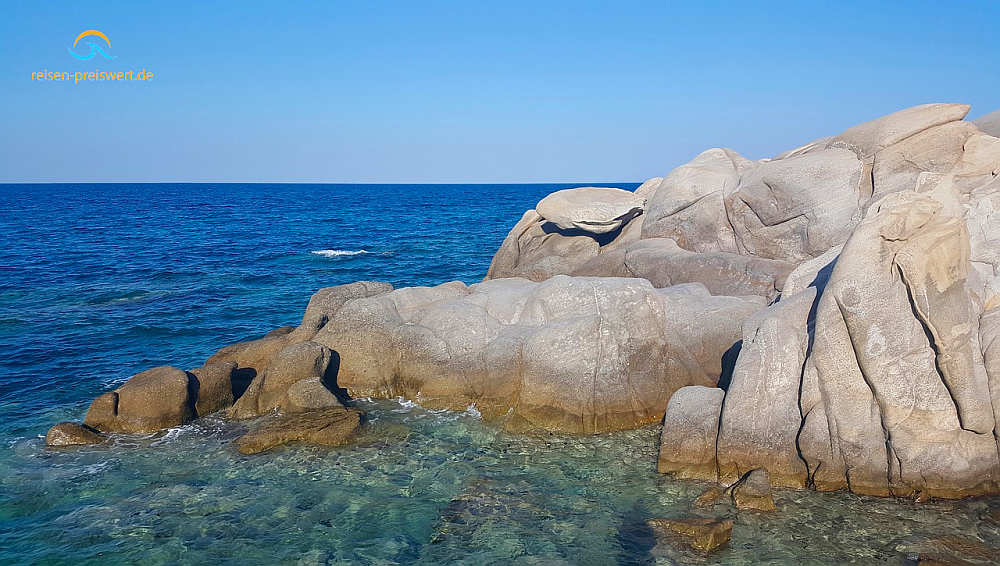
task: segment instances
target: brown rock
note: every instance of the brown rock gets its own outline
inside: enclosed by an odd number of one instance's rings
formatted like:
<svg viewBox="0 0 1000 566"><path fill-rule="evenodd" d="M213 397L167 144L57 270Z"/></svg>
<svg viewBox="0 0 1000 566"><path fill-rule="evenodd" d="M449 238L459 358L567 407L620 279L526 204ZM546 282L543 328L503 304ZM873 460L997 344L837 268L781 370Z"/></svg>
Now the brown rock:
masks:
<svg viewBox="0 0 1000 566"><path fill-rule="evenodd" d="M310 377L299 381L292 385L278 403L278 410L284 413L299 413L317 409L323 409L343 406L335 395L324 385L320 377Z"/></svg>
<svg viewBox="0 0 1000 566"><path fill-rule="evenodd" d="M361 413L357 410L338 407L288 415L282 415L271 418L235 441L236 448L243 454L255 454L292 442L305 442L325 446L339 446L347 443L360 426Z"/></svg>
<svg viewBox="0 0 1000 566"><path fill-rule="evenodd" d="M323 345L311 341L307 341L288 346L282 349L268 366L264 375L258 402L259 409L262 413L276 407L280 399L291 386L302 379L315 376L324 376L330 363L332 353L330 349Z"/></svg>
<svg viewBox="0 0 1000 566"><path fill-rule="evenodd" d="M104 441L105 437L96 430L88 426L79 423L71 422L60 422L52 427L48 432L45 439L46 445L51 446L72 446L96 444Z"/></svg>
<svg viewBox="0 0 1000 566"><path fill-rule="evenodd" d="M996 564L997 558L1000 554L1000 549L993 548L978 540L954 536L946 536L916 544L907 549L907 564L950 566L968 566L990 564Z"/></svg>
<svg viewBox="0 0 1000 566"><path fill-rule="evenodd" d="M113 429L117 420L118 395L117 391L110 391L99 396L92 402L85 417L84 422L86 425L99 430L109 430Z"/></svg>
<svg viewBox="0 0 1000 566"><path fill-rule="evenodd" d="M771 493L769 477L767 471L763 469L758 469L750 472L732 487L731 495L734 504L741 510L763 511L767 512L776 510Z"/></svg>
<svg viewBox="0 0 1000 566"><path fill-rule="evenodd" d="M669 543L678 538L693 548L702 552L708 553L727 544L731 537L733 524L733 520L719 520L699 518L691 518L687 519L651 519L646 522L656 533L658 540Z"/></svg>
<svg viewBox="0 0 1000 566"><path fill-rule="evenodd" d="M235 362L221 362L206 365L190 372L194 379L197 394L195 407L198 417L211 414L231 406L234 402L233 379L237 366Z"/></svg>
<svg viewBox="0 0 1000 566"><path fill-rule="evenodd" d="M711 487L701 494L693 503L694 506L699 508L708 507L717 504L725 495L725 491L717 487Z"/></svg>
<svg viewBox="0 0 1000 566"><path fill-rule="evenodd" d="M193 398L191 394L192 385L186 372L170 366L161 366L137 374L116 390L98 397L93 403L84 421L85 424L103 432L118 432L135 433L154 432L162 429L187 423L195 417Z"/></svg>
<svg viewBox="0 0 1000 566"><path fill-rule="evenodd" d="M263 372L257 375L246 391L236 402L229 414L233 418L241 419L255 417L280 408L285 399L288 389L301 380L312 377L321 378L326 372L332 357L332 350L311 340L286 346L276 355Z"/></svg>

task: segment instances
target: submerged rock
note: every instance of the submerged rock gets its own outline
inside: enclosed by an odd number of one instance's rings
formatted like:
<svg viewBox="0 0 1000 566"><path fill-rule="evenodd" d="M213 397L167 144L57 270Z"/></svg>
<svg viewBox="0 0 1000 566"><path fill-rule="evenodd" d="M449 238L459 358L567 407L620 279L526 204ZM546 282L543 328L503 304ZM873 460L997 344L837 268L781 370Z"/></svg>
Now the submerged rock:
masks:
<svg viewBox="0 0 1000 566"><path fill-rule="evenodd" d="M647 523L653 530L660 544L672 545L677 541L682 541L688 546L704 553L708 553L728 544L731 538L733 521L728 519L722 520L699 518L689 518L687 519L650 519Z"/></svg>
<svg viewBox="0 0 1000 566"><path fill-rule="evenodd" d="M770 479L768 473L765 469L761 468L748 473L731 487L731 497L738 510L748 510L769 512L777 510L772 497Z"/></svg>
<svg viewBox="0 0 1000 566"><path fill-rule="evenodd" d="M101 443L107 438L96 430L86 425L73 422L62 422L53 426L48 432L45 438L46 445L54 447L88 445Z"/></svg>
<svg viewBox="0 0 1000 566"><path fill-rule="evenodd" d="M270 417L260 423L251 431L234 441L237 448L242 454L254 454L266 451L275 447L294 442L304 442L324 446L340 446L348 443L361 425L361 411L342 407L325 408L300 413Z"/></svg>
<svg viewBox="0 0 1000 566"><path fill-rule="evenodd" d="M710 507L721 501L726 495L724 490L718 487L711 487L695 499L693 503L694 506L699 508Z"/></svg>

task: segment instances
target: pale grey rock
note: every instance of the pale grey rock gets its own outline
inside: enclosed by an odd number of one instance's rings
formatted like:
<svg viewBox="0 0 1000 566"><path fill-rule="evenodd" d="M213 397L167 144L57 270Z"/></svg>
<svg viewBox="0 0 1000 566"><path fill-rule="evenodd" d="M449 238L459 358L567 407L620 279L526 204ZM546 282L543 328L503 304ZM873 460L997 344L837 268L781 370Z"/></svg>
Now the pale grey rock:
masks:
<svg viewBox="0 0 1000 566"><path fill-rule="evenodd" d="M562 230L577 230L593 234L603 234L616 231L632 218L642 213L644 201L632 192L614 188L590 187L581 187L557 191L543 198L537 205L535 210L541 216Z"/></svg>
<svg viewBox="0 0 1000 566"><path fill-rule="evenodd" d="M333 317L346 302L352 299L375 296L390 292L394 289L390 283L371 281L361 281L353 283L319 289L311 298L299 326L287 336L289 344L310 340Z"/></svg>
<svg viewBox="0 0 1000 566"><path fill-rule="evenodd" d="M654 193L648 197L642 223L642 238L672 238L684 249L701 252L722 251L737 252L735 238L726 216L724 199L738 187L741 172L754 167L753 163L731 150L716 148L701 153L690 162L671 171L662 181Z"/></svg>
<svg viewBox="0 0 1000 566"><path fill-rule="evenodd" d="M810 287L816 287L821 293L829 278L837 259L843 248L843 244L831 248L819 256L801 263L787 276L781 291L783 296L791 297Z"/></svg>
<svg viewBox="0 0 1000 566"><path fill-rule="evenodd" d="M654 177L643 182L634 192L636 196L648 202L648 200L653 194L663 179L663 177Z"/></svg>
<svg viewBox="0 0 1000 566"><path fill-rule="evenodd" d="M695 386L687 386L677 390L670 399L665 414L657 469L661 473L670 473L679 478L717 481L716 442L722 405L726 394L723 390L715 387Z"/></svg>
<svg viewBox="0 0 1000 566"><path fill-rule="evenodd" d="M624 246L639 239L641 226L638 221L625 223L618 231L601 234L596 234L574 230L564 230L543 218L533 210L526 213L510 232L494 256L485 279L521 277L540 282L555 276L573 273L581 267L601 255L620 249Z"/></svg>
<svg viewBox="0 0 1000 566"><path fill-rule="evenodd" d="M189 372L196 394L196 401L195 408L198 416L205 416L227 408L234 404L234 380L238 365L234 362L220 362L208 364L200 368L194 369Z"/></svg>
<svg viewBox="0 0 1000 566"><path fill-rule="evenodd" d="M941 173L949 173L963 158L966 141L979 131L969 122L959 121L936 126L915 134L880 151L876 156L873 163L872 176L875 197L894 192L914 190L920 174L924 172Z"/></svg>
<svg viewBox="0 0 1000 566"><path fill-rule="evenodd" d="M790 150L784 152L772 158L771 160L779 160L791 158L827 149L832 137L824 137Z"/></svg>
<svg viewBox="0 0 1000 566"><path fill-rule="evenodd" d="M981 131L991 136L1000 137L1000 110L996 110L975 120L974 123Z"/></svg>
<svg viewBox="0 0 1000 566"><path fill-rule="evenodd" d="M844 243L861 217L860 211L862 163L852 152L842 149L827 149L784 159L763 163L742 175L738 189L726 198L725 207L736 236L736 244L741 254L793 262L800 262L820 255L832 247Z"/></svg>
<svg viewBox="0 0 1000 566"><path fill-rule="evenodd" d="M645 280L556 276L540 284L520 279L489 281L466 288L448 287L400 289L386 295L349 302L315 338L338 353L340 360L338 383L353 395L411 398L426 406L461 409L474 404L485 418L512 430L538 429L588 433L630 428L659 420L674 389L691 384L714 385L719 377L722 356L739 337L739 322L761 307L761 300L711 296L702 288L658 291Z"/></svg>
<svg viewBox="0 0 1000 566"><path fill-rule="evenodd" d="M884 149L909 137L933 127L961 120L966 116L970 108L968 105L935 103L911 107L855 126L832 138L827 147L841 147L852 150L861 159L869 158Z"/></svg>
<svg viewBox="0 0 1000 566"><path fill-rule="evenodd" d="M657 288L687 283L702 283L714 295L744 296L754 295L771 299L780 291L786 277L795 267L792 263L722 252L697 253L682 249L673 240L664 238L642 239L627 246L615 253L605 254L575 271L574 275L598 275L639 277L648 280Z"/></svg>
<svg viewBox="0 0 1000 566"><path fill-rule="evenodd" d="M798 453L797 438L802 419L799 407L799 392L802 370L810 341L807 322L817 296L816 287L811 287L786 298L744 321L742 346L733 372L721 418L717 451L720 482L730 483L737 481L748 469L765 468L777 485L801 488L807 484L807 468Z"/></svg>
<svg viewBox="0 0 1000 566"><path fill-rule="evenodd" d="M801 449L812 471L825 466L824 488L848 487L854 492L878 495L904 495L918 491L934 496L953 497L995 490L998 464L988 380L978 347L978 314L965 288L968 266L968 238L963 223L954 218L937 216L942 205L933 199L912 193L897 193L880 200L847 242L818 305L812 362L817 374L803 380L803 413L821 410L826 414L828 441L823 443L823 428L814 422ZM818 388L823 403L817 404L808 389Z"/></svg>

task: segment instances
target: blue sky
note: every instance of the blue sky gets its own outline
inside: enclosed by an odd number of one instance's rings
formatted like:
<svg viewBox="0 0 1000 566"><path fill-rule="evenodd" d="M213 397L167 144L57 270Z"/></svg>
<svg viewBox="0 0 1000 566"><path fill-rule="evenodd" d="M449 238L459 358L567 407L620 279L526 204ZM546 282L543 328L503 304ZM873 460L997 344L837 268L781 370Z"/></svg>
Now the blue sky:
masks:
<svg viewBox="0 0 1000 566"><path fill-rule="evenodd" d="M24 2L6 4L0 27L0 181L243 181L432 182L634 181L663 174L710 146L728 146L752 158L761 158L899 108L927 102L965 102L973 105L972 117L1000 108L999 2L725 2L259 2L178 3ZM144 69L156 73L149 83L58 83L31 81L32 71L125 71ZM106 33L116 60L77 61L66 52L78 33L89 28Z"/></svg>

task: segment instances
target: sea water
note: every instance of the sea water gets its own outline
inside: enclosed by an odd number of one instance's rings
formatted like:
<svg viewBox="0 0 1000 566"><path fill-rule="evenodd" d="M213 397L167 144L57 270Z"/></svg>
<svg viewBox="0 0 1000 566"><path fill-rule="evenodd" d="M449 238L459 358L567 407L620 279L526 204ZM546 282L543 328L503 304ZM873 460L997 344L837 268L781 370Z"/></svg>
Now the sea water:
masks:
<svg viewBox="0 0 1000 566"><path fill-rule="evenodd" d="M164 364L195 368L220 347L299 320L311 294L318 288L364 279L386 280L398 286L481 280L496 249L512 225L546 193L573 185L321 185L212 184L78 185L0 185L0 524L0 564L753 564L899 564L910 549L941 539L968 541L973 552L1000 545L997 525L981 519L997 499L917 502L790 490L776 491L777 514L738 513L726 504L700 510L690 504L709 485L675 480L655 473L659 427L596 436L514 435L484 424L474 409L460 412L426 410L406 400L357 400L369 422L355 445L333 449L296 445L253 456L240 455L230 444L247 426L210 416L160 434L116 437L100 446L47 450L42 436L55 421L81 419L91 399L145 368ZM661 544L645 524L650 517L733 517L735 525L729 547L707 557Z"/></svg>

